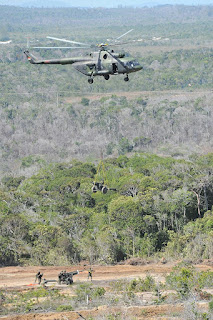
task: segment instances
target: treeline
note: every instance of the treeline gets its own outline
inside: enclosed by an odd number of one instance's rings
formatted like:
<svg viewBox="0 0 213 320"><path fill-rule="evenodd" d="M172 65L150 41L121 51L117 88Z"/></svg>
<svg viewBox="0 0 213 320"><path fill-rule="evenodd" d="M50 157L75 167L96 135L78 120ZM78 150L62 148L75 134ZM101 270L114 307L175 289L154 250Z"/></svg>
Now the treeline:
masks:
<svg viewBox="0 0 213 320"><path fill-rule="evenodd" d="M61 264L67 264L87 259L92 263L96 262L109 264L114 263L130 257L149 257L158 256L193 259L193 261L212 258L213 246L212 236L213 224L213 211L211 211L213 203L213 153L200 157L194 157L189 161L179 160L143 153L129 157L123 156L106 160L99 166L86 162L73 161L69 163L59 164L53 164L46 166L37 174L30 178L9 176L2 178L0 204L0 265L25 264L52 265ZM110 190L105 194L100 191L93 193L91 189L93 181L102 182L104 178L108 187L116 190Z"/></svg>
<svg viewBox="0 0 213 320"><path fill-rule="evenodd" d="M139 22L143 21L143 24L150 24L150 21L157 21L161 23L175 22L182 23L187 22L212 20L213 14L212 6L195 6L173 5L167 5L151 8L146 7L142 8L110 8L112 9L104 8L29 8L23 8L12 6L0 6L0 19L1 23L27 26L29 27L36 23L46 25L49 23L53 24L56 22L63 25L81 21L90 20L93 25L97 22L100 24L106 21L113 21L115 25L121 25L124 21L129 24L130 23L134 25Z"/></svg>
<svg viewBox="0 0 213 320"><path fill-rule="evenodd" d="M22 45L26 45L26 38L43 40L48 35L71 39L77 41L97 43L103 42L110 38L114 39L128 30L134 27L134 31L124 39L149 39L153 37L164 37L174 39L193 39L198 42L202 43L205 39L212 39L212 29L213 11L212 6L168 6L170 5L151 8L116 8L112 9L102 8L92 8L88 9L82 8L24 8L8 6L0 6L0 40L12 39L17 44ZM184 45L188 45L187 41Z"/></svg>

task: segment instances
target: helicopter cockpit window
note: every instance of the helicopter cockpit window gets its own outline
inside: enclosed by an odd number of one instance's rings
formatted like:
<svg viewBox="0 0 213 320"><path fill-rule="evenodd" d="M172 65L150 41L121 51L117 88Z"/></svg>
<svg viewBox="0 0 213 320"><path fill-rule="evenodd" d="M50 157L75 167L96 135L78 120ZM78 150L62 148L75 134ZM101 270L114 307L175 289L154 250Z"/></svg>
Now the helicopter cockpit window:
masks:
<svg viewBox="0 0 213 320"><path fill-rule="evenodd" d="M104 54L103 57L105 59L107 59L107 54Z"/></svg>
<svg viewBox="0 0 213 320"><path fill-rule="evenodd" d="M131 60L133 61L129 61L125 64L129 67L134 67L139 65L139 62L136 60Z"/></svg>

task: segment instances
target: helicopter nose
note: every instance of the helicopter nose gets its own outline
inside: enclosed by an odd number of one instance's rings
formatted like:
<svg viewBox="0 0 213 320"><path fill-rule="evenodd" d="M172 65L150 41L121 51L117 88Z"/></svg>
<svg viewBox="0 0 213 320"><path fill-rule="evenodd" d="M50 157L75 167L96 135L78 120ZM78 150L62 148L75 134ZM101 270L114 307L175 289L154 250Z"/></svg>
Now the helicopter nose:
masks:
<svg viewBox="0 0 213 320"><path fill-rule="evenodd" d="M139 64L137 67L137 69L138 71L144 69L142 68L144 67Z"/></svg>

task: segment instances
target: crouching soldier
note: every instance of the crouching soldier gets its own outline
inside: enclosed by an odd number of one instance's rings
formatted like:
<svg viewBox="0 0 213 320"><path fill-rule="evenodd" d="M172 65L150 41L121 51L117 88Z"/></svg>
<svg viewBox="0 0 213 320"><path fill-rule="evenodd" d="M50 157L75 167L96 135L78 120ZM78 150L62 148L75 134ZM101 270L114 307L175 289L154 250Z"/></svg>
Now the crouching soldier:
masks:
<svg viewBox="0 0 213 320"><path fill-rule="evenodd" d="M37 274L36 273L35 284L38 280L38 284L41 284L42 276L43 278L43 272L42 274L39 270Z"/></svg>

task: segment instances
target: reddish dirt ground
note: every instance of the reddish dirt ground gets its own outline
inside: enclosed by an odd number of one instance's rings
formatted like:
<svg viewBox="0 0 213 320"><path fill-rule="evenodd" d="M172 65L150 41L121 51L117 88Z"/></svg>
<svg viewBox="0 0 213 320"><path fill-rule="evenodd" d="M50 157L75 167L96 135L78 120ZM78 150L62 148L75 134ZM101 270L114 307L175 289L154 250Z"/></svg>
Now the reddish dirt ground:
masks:
<svg viewBox="0 0 213 320"><path fill-rule="evenodd" d="M173 267L177 264L173 262L164 264L160 263L152 263L141 265L126 265L104 266L92 266L93 270L93 280L95 281L114 280L122 278L128 279L132 279L138 277L144 277L148 274L161 281L165 276L167 274L171 272ZM0 268L0 288L6 287L11 287L16 288L20 286L28 286L34 283L35 279L35 275L39 269L41 273L43 273L45 279L57 279L58 273L62 270L70 271L79 270L79 271L84 270L84 267L81 265L73 265L71 266L56 266L40 267L36 266L22 267L8 267ZM196 265L195 264L195 268L200 271L213 270L212 262L204 262ZM87 281L87 272L86 270L75 275L74 281ZM85 269L88 269L86 266Z"/></svg>
<svg viewBox="0 0 213 320"><path fill-rule="evenodd" d="M57 279L57 274L62 270L70 271L81 270L85 269L81 266L77 265L76 266L66 267L68 266L50 267L8 267L0 269L0 288L5 286L10 287L26 286L34 283L35 275L39 269L43 274L45 279ZM167 273L171 272L173 264L160 265L156 266L155 264L148 264L141 266L124 265L108 266L93 266L93 277L95 281L114 280L122 278L126 278L145 277L147 273L154 276L163 277ZM74 281L87 281L87 271L85 270L74 277Z"/></svg>
<svg viewBox="0 0 213 320"><path fill-rule="evenodd" d="M154 277L158 281L163 281L166 275L171 272L176 263L173 262L164 264L160 263L152 263L141 265L126 265L104 266L92 266L93 270L93 283L104 287L104 281L111 281L119 279L131 279L139 277L144 278L148 274ZM152 320L156 319L160 320L179 319L183 319L176 317L170 317L172 311L174 314L183 309L183 304L170 305L164 304L162 305L157 305L126 307L112 307L100 306L96 309L86 310L80 310L79 313L86 319L93 317L99 319L108 313L112 314L123 314L122 319L145 319ZM0 289L19 289L20 291L25 290L31 286L39 286L34 283L35 279L35 275L39 269L44 275L44 279L57 279L58 273L62 270L72 271L77 270L83 270L83 266L79 265L70 266L32 267L8 267L0 268ZM68 320L83 319L77 312L71 311L73 312L62 312L54 313L34 314L14 315L4 316L0 317L0 319L11 320ZM196 265L195 268L200 271L213 270L213 261L206 261ZM87 281L87 272L86 270L74 276L74 282L82 282ZM200 302L200 307L205 311L207 310L208 304L207 302Z"/></svg>

